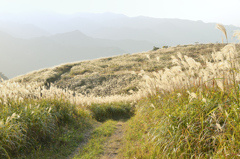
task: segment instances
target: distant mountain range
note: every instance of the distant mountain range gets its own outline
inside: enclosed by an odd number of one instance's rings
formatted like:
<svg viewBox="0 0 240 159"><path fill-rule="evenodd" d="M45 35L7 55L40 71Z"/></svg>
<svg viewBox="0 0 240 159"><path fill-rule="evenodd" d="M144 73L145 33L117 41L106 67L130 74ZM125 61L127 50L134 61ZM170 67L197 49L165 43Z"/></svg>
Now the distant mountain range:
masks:
<svg viewBox="0 0 240 159"><path fill-rule="evenodd" d="M204 43L210 43L221 42L222 32L214 28L216 23L206 23L199 21L195 21L176 19L165 19L145 17L129 17L120 14L106 13L99 14L81 13L70 15L64 15L52 13L31 13L33 14L6 15L0 14L0 69L10 78L38 69L49 67L63 63L116 55L127 53L141 52L151 50L154 46L161 47L165 45L170 46L174 46L180 44L194 44L195 42ZM240 30L240 28L233 26L225 26L229 36L229 42L237 41L231 37L234 30Z"/></svg>
<svg viewBox="0 0 240 159"><path fill-rule="evenodd" d="M1 57L5 57L0 59L0 67L2 71L6 72L7 76L11 78L17 75L24 74L30 71L42 68L49 67L63 63L97 58L116 55L127 53L146 51L151 49L155 44L147 41L127 40L114 40L98 39L89 37L85 35L79 31L67 32L69 33L57 34L52 36L27 39L16 38L5 33L0 33L0 53Z"/></svg>
<svg viewBox="0 0 240 159"><path fill-rule="evenodd" d="M222 34L215 27L216 23L205 23L201 21L194 21L179 19L174 19L154 18L141 16L135 17L129 17L121 14L107 13L80 13L69 15L64 15L53 13L43 13L39 12L39 13L12 15L0 15L0 31L2 27L6 29L4 31L11 35L23 38L30 37L37 37L40 35L45 36L74 31L74 30L78 30L91 37L96 38L115 40L123 40L127 39L136 40L143 40L160 45L158 46L167 45L190 44L196 42L203 43L207 43L219 41L221 42L221 38ZM234 30L239 30L240 28L230 25L226 26L229 36L231 36ZM234 40L230 38L230 42ZM21 37L20 35L24 33Z"/></svg>
<svg viewBox="0 0 240 159"><path fill-rule="evenodd" d="M44 36L49 36L50 34L50 33L32 24L22 24L11 22L0 22L0 30L9 34L15 37L24 38L30 38Z"/></svg>

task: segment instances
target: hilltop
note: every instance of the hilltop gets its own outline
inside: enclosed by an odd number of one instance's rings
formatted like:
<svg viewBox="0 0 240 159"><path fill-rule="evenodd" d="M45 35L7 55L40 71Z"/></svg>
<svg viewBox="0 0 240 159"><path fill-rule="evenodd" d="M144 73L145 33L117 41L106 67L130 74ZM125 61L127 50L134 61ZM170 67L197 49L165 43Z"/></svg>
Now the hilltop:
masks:
<svg viewBox="0 0 240 159"><path fill-rule="evenodd" d="M200 55L205 55L206 57L210 57L213 50L218 51L223 48L224 44L199 44L197 45L180 45L175 47L163 48L154 51L150 51L141 53L131 54L126 54L118 56L109 57L86 61L81 61L72 63L68 63L60 65L50 68L34 71L25 75L19 76L11 80L21 82L40 82L44 85L49 86L50 83L54 83L55 86L62 88L68 88L79 93L86 95L102 96L118 94L129 94L129 90L138 91L138 84L141 78L138 74L143 70L146 72L152 72L161 70L165 68L169 68L172 66L171 57L175 55L179 52L183 54L193 58L197 61L199 61ZM240 46L239 44L235 45L239 48Z"/></svg>

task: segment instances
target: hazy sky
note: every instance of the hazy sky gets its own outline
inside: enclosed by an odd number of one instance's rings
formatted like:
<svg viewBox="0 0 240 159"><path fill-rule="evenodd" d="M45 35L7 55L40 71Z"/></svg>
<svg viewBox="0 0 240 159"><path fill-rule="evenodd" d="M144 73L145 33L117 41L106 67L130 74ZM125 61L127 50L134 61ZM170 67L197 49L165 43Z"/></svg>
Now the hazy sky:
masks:
<svg viewBox="0 0 240 159"><path fill-rule="evenodd" d="M107 12L120 13L124 14L128 16L137 16L141 15L146 16L161 18L176 18L194 20L201 20L205 22L216 22L226 24L232 24L240 26L240 17L239 19L240 11L240 0L0 0L0 11L3 12L16 13L30 11L51 11L59 13L70 14L81 12L85 12L100 13Z"/></svg>

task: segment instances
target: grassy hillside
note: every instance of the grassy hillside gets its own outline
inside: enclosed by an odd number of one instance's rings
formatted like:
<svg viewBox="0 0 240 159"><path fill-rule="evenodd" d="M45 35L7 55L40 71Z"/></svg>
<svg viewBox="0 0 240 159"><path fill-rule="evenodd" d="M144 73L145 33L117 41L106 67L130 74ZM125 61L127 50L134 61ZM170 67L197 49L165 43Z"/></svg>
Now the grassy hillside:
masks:
<svg viewBox="0 0 240 159"><path fill-rule="evenodd" d="M201 63L196 61L189 57L184 57L179 53L172 61L177 65L169 69L158 73L154 73L152 77L145 76L146 82L144 86L148 92L148 96L139 101L136 110L136 115L130 121L125 136L124 144L121 158L239 158L240 154L239 135L239 108L240 104L239 78L239 71L240 67L239 62L239 51L234 44L229 44L223 48L220 52L213 53L211 58L203 57Z"/></svg>
<svg viewBox="0 0 240 159"><path fill-rule="evenodd" d="M167 67L168 69L173 65L171 61L171 56L175 56L179 52L192 58L198 61L200 60L200 54L211 58L211 54L214 50L218 51L227 44L200 44L198 45L189 45L179 46L167 48L162 48L158 50L154 51L144 52L146 53L128 54L118 56L87 61L78 62L65 64L50 68L32 72L27 74L13 79L13 81L22 82L41 82L46 85L49 83L54 83L56 87L64 88L68 88L75 91L79 93L90 95L98 96L118 94L125 93L129 93L130 90L137 91L138 84L141 79L138 75L143 69L146 72L152 72L162 70ZM240 44L235 46L239 48Z"/></svg>
<svg viewBox="0 0 240 159"><path fill-rule="evenodd" d="M236 158L240 156L240 147L239 143L240 137L240 118L239 114L240 98L239 84L240 78L239 52L240 48L239 44L199 44L164 48L154 51L130 55L125 55L94 60L65 64L51 68L37 71L0 83L0 137L0 158L47 158L65 158L69 156L76 158L100 158L108 153L104 146L112 141L115 146L120 143L119 151L113 156L119 158ZM81 146L79 151L74 154L71 154L81 141L87 141L85 145ZM119 121L125 118L124 130L119 131ZM83 132L91 127L95 128L87 137ZM122 138L118 138L118 144L113 140L113 136L123 134ZM98 128L93 127L98 124Z"/></svg>

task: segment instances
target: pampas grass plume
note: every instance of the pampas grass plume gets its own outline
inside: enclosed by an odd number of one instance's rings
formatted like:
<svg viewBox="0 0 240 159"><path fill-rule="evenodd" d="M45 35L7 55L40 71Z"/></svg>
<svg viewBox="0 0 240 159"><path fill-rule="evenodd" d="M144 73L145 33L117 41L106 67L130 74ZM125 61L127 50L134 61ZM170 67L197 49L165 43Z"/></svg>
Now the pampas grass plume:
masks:
<svg viewBox="0 0 240 159"><path fill-rule="evenodd" d="M234 31L233 37L237 37L239 41L240 39L240 31L238 30L236 31Z"/></svg>
<svg viewBox="0 0 240 159"><path fill-rule="evenodd" d="M228 42L227 34L226 30L224 26L220 24L216 24L216 28L223 32L227 41L228 44Z"/></svg>

